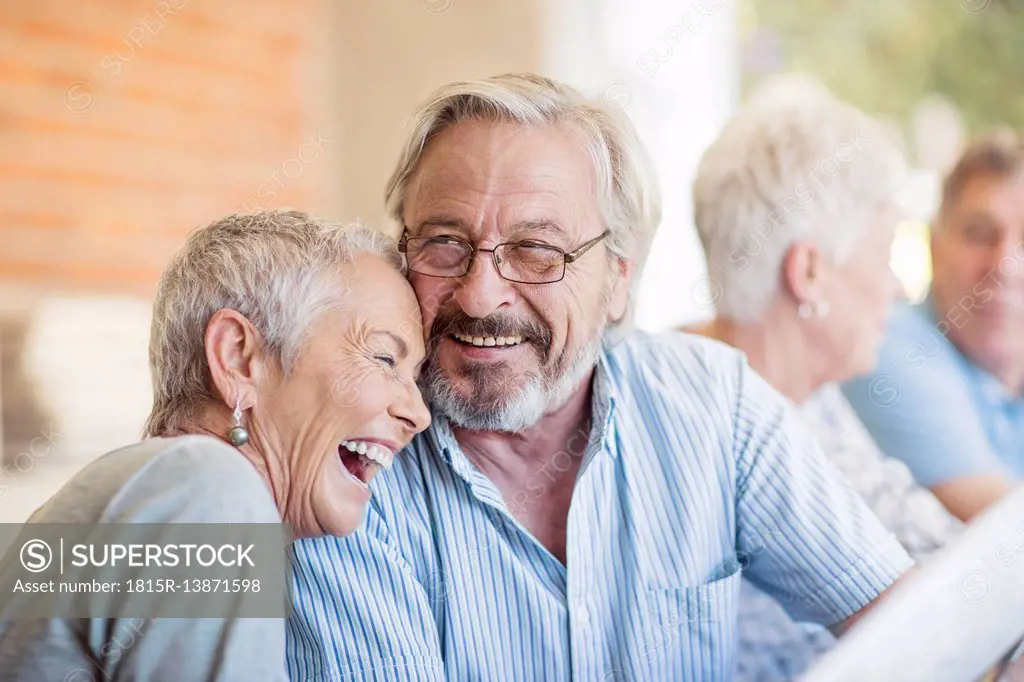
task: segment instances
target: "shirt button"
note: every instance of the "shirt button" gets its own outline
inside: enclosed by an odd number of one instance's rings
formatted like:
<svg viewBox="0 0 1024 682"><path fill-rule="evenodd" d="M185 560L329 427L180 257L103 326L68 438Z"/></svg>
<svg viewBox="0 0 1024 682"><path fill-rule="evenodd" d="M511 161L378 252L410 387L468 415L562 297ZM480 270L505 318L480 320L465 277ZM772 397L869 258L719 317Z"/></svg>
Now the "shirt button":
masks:
<svg viewBox="0 0 1024 682"><path fill-rule="evenodd" d="M575 611L576 620L583 630L587 630L591 628L592 624L592 615L589 607L586 603L581 603L576 606Z"/></svg>

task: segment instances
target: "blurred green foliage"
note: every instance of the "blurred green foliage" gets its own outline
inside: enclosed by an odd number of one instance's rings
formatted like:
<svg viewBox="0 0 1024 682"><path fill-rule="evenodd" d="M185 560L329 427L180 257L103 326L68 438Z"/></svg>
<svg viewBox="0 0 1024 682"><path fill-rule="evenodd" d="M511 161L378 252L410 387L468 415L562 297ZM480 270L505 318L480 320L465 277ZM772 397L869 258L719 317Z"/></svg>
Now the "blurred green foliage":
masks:
<svg viewBox="0 0 1024 682"><path fill-rule="evenodd" d="M937 92L959 106L969 133L1005 123L1024 130L1024 0L740 0L745 67L744 87L747 91L767 75L781 71L794 71L817 77L837 95L874 114L906 124L915 105L926 96Z"/></svg>

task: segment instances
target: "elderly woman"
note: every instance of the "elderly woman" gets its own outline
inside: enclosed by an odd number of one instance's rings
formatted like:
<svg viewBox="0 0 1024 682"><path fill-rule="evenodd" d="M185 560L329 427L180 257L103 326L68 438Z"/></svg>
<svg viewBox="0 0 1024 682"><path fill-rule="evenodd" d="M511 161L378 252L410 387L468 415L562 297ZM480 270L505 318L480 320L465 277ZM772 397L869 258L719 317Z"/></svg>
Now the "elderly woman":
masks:
<svg viewBox="0 0 1024 682"><path fill-rule="evenodd" d="M337 227L289 210L230 216L192 233L162 276L155 297L150 349L154 404L145 429L148 439L104 455L85 468L33 515L31 522L163 523L289 523L295 536L346 535L356 528L371 495L367 484L430 419L415 382L424 351L419 309L395 245L386 237L365 227ZM148 620L126 651L110 646L112 638L124 636L124 619L94 620L9 621L0 625L0 679L273 680L285 679L285 622L271 619Z"/></svg>
<svg viewBox="0 0 1024 682"><path fill-rule="evenodd" d="M913 557L920 559L942 546L960 525L928 491L916 485L907 467L881 453L840 393L835 383L872 369L889 305L898 287L888 267L891 243L899 216L895 196L905 169L899 152L880 125L815 85L785 80L758 94L726 127L701 160L693 190L696 224L705 250L712 292L718 296L717 317L701 332L744 350L753 368L801 408L802 414L821 441L822 449ZM825 631L795 625L771 598L746 584L740 619L741 654L736 679L761 681L790 679L834 640ZM757 561L757 547L738 559L742 563Z"/></svg>

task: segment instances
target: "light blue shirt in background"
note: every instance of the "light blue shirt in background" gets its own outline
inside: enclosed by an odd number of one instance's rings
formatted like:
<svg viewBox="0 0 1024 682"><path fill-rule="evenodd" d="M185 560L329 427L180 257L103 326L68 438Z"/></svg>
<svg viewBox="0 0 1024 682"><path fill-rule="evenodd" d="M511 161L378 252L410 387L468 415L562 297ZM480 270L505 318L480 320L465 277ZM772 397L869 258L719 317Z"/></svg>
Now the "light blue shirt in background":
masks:
<svg viewBox="0 0 1024 682"><path fill-rule="evenodd" d="M968 360L944 335L952 325L965 323L967 315L958 309L938 319L930 298L918 304L900 304L895 307L880 352L878 365L873 373L843 386L845 395L879 446L887 455L904 461L922 485L933 486L966 476L1001 473L1013 479L1024 479L1024 400L1013 396L993 377Z"/></svg>
<svg viewBox="0 0 1024 682"><path fill-rule="evenodd" d="M365 528L346 538L306 539L295 544L294 616L289 620L288 659L293 680L438 680L567 681L676 680L708 682L731 679L737 652L737 609L742 575L778 600L793 617L830 625L848 618L886 589L913 562L821 453L790 405L749 368L740 354L718 343L683 334L638 335L604 353L596 370L593 427L544 466L566 468L569 456L583 457L568 518L565 566L515 520L498 489L468 460L442 417L396 458L394 469L377 477ZM510 497L514 504L536 504L546 473L539 466L536 478Z"/></svg>

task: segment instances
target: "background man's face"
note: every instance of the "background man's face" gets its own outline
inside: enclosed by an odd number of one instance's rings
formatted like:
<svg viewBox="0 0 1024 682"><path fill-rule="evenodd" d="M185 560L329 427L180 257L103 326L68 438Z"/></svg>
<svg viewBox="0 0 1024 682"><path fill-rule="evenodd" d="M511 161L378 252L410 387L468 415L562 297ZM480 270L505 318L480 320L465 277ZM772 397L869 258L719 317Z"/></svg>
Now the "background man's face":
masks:
<svg viewBox="0 0 1024 682"><path fill-rule="evenodd" d="M562 404L593 367L607 320L622 315L628 278L601 242L568 268L562 282L544 284L517 284L500 277L489 253L478 254L469 273L460 279L410 275L430 334L424 387L435 408L463 427L515 431L535 423L543 413ZM454 236L486 249L508 241L529 241L570 251L605 231L596 200L594 174L580 137L560 127L529 128L513 124L471 121L453 125L431 141L409 186L403 219L410 236ZM487 346L473 346L473 337L486 340Z"/></svg>
<svg viewBox="0 0 1024 682"><path fill-rule="evenodd" d="M949 325L948 336L962 351L987 370L996 374L1009 363L1016 367L1024 362L1024 183L1020 179L978 176L969 181L958 199L945 212L932 236L932 254L934 274L933 291L937 317Z"/></svg>

